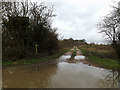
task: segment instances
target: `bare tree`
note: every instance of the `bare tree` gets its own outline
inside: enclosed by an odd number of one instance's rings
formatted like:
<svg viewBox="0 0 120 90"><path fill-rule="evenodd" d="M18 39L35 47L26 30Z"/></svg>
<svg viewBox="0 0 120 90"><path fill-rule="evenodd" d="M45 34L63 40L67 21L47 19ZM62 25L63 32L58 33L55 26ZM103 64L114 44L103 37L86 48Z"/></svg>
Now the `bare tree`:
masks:
<svg viewBox="0 0 120 90"><path fill-rule="evenodd" d="M115 45L117 42L119 38L118 38L120 30L119 31L120 26L119 28L120 25L117 21L116 17L112 15L114 14L111 13L111 14L107 16L102 20L104 21L101 21L98 25L99 30L100 28L100 33L105 33L103 34L107 35L107 39L109 39L112 44Z"/></svg>
<svg viewBox="0 0 120 90"><path fill-rule="evenodd" d="M111 43L111 44L116 51L118 55L118 77L117 75L119 84L120 82L120 2L118 2L118 5L114 7L113 5L113 10L114 11L110 12L110 14L105 17L104 18L100 23L99 21L98 28L100 29L100 33L104 33L110 41Z"/></svg>
<svg viewBox="0 0 120 90"><path fill-rule="evenodd" d="M107 35L107 38L110 42L113 47L114 47L118 54L118 55L120 59L120 4L118 3L119 4L115 7L113 7L113 10L106 16L104 18L101 22L97 23L99 24L97 25L100 31L100 33L104 33L105 35L106 37Z"/></svg>

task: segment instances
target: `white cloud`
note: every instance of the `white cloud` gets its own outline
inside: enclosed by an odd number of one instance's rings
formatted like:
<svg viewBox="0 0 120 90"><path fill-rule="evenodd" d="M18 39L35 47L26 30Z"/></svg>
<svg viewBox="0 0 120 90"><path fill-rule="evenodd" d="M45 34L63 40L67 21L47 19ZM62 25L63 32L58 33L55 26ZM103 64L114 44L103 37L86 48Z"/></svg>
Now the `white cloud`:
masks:
<svg viewBox="0 0 120 90"><path fill-rule="evenodd" d="M58 29L58 31L56 31L60 34L60 38L62 36L64 36L64 38L68 38L72 37L74 39L86 39L86 41L90 42L94 42L98 43L101 42L105 42L105 40L102 35L103 34L98 33L98 31L96 27L96 25L100 19L108 13L109 13L111 9L110 5L114 5L112 0L43 0L46 1L48 5L54 5L55 12L53 12L57 15L54 19L53 23L53 27L57 27Z"/></svg>

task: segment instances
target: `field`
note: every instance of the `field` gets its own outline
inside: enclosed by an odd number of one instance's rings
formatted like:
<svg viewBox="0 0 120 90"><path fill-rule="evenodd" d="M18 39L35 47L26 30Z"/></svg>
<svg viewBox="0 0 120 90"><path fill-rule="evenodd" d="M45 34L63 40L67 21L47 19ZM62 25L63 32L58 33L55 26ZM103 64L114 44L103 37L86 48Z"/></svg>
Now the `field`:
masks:
<svg viewBox="0 0 120 90"><path fill-rule="evenodd" d="M87 58L88 56L88 61L89 61L100 66L105 68L117 70L118 68L118 60L117 55L114 49L109 45L80 45L79 48L82 52L84 56L85 55Z"/></svg>

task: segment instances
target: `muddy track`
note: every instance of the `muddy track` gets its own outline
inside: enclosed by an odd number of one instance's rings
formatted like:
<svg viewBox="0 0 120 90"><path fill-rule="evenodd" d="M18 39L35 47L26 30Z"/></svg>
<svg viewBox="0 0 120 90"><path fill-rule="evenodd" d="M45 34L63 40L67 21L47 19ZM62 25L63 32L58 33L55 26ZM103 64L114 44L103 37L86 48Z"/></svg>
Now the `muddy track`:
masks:
<svg viewBox="0 0 120 90"><path fill-rule="evenodd" d="M99 65L90 61L88 58L88 57L83 58L85 59L80 59L76 60L75 57L72 57L72 60L71 58L66 60L66 62L71 63L79 63L88 64L86 65L97 67L102 68L104 68ZM80 57L78 56L83 56L82 52L76 47L76 55L76 56ZM75 50L74 48L72 49L68 52L67 51L66 55L72 55L72 54Z"/></svg>
<svg viewBox="0 0 120 90"><path fill-rule="evenodd" d="M93 63L90 61L89 60L86 56L84 59L80 59L76 60L74 55L71 60L71 57L70 59L66 59L65 63L66 62L71 63L81 63L86 64L90 66L98 67L102 68L100 65ZM31 64L30 65L35 66L42 67L40 66L45 66L49 65L56 64L59 62L59 59L55 59L57 60L50 60L37 63ZM67 55L65 56L69 55L72 56L72 53L76 50L74 48L72 49L63 55ZM82 52L77 48L76 51L76 56L83 56Z"/></svg>

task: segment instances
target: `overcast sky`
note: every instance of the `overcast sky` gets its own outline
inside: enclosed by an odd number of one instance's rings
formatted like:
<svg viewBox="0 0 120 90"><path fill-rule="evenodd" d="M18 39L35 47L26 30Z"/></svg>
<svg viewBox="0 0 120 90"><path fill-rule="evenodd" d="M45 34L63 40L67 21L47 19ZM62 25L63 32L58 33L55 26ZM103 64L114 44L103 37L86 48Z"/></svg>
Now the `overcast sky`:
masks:
<svg viewBox="0 0 120 90"><path fill-rule="evenodd" d="M49 5L54 5L54 12L57 16L53 19L53 23L52 26L58 28L59 38L63 38L61 37L68 39L68 38L79 39L84 39L88 42L103 43L107 42L106 41L103 35L99 33L98 32L96 25L101 19L104 16L108 13L109 13L111 9L110 5L114 5L113 2L115 1L111 0L46 0L46 1L44 0L46 5L46 2Z"/></svg>

